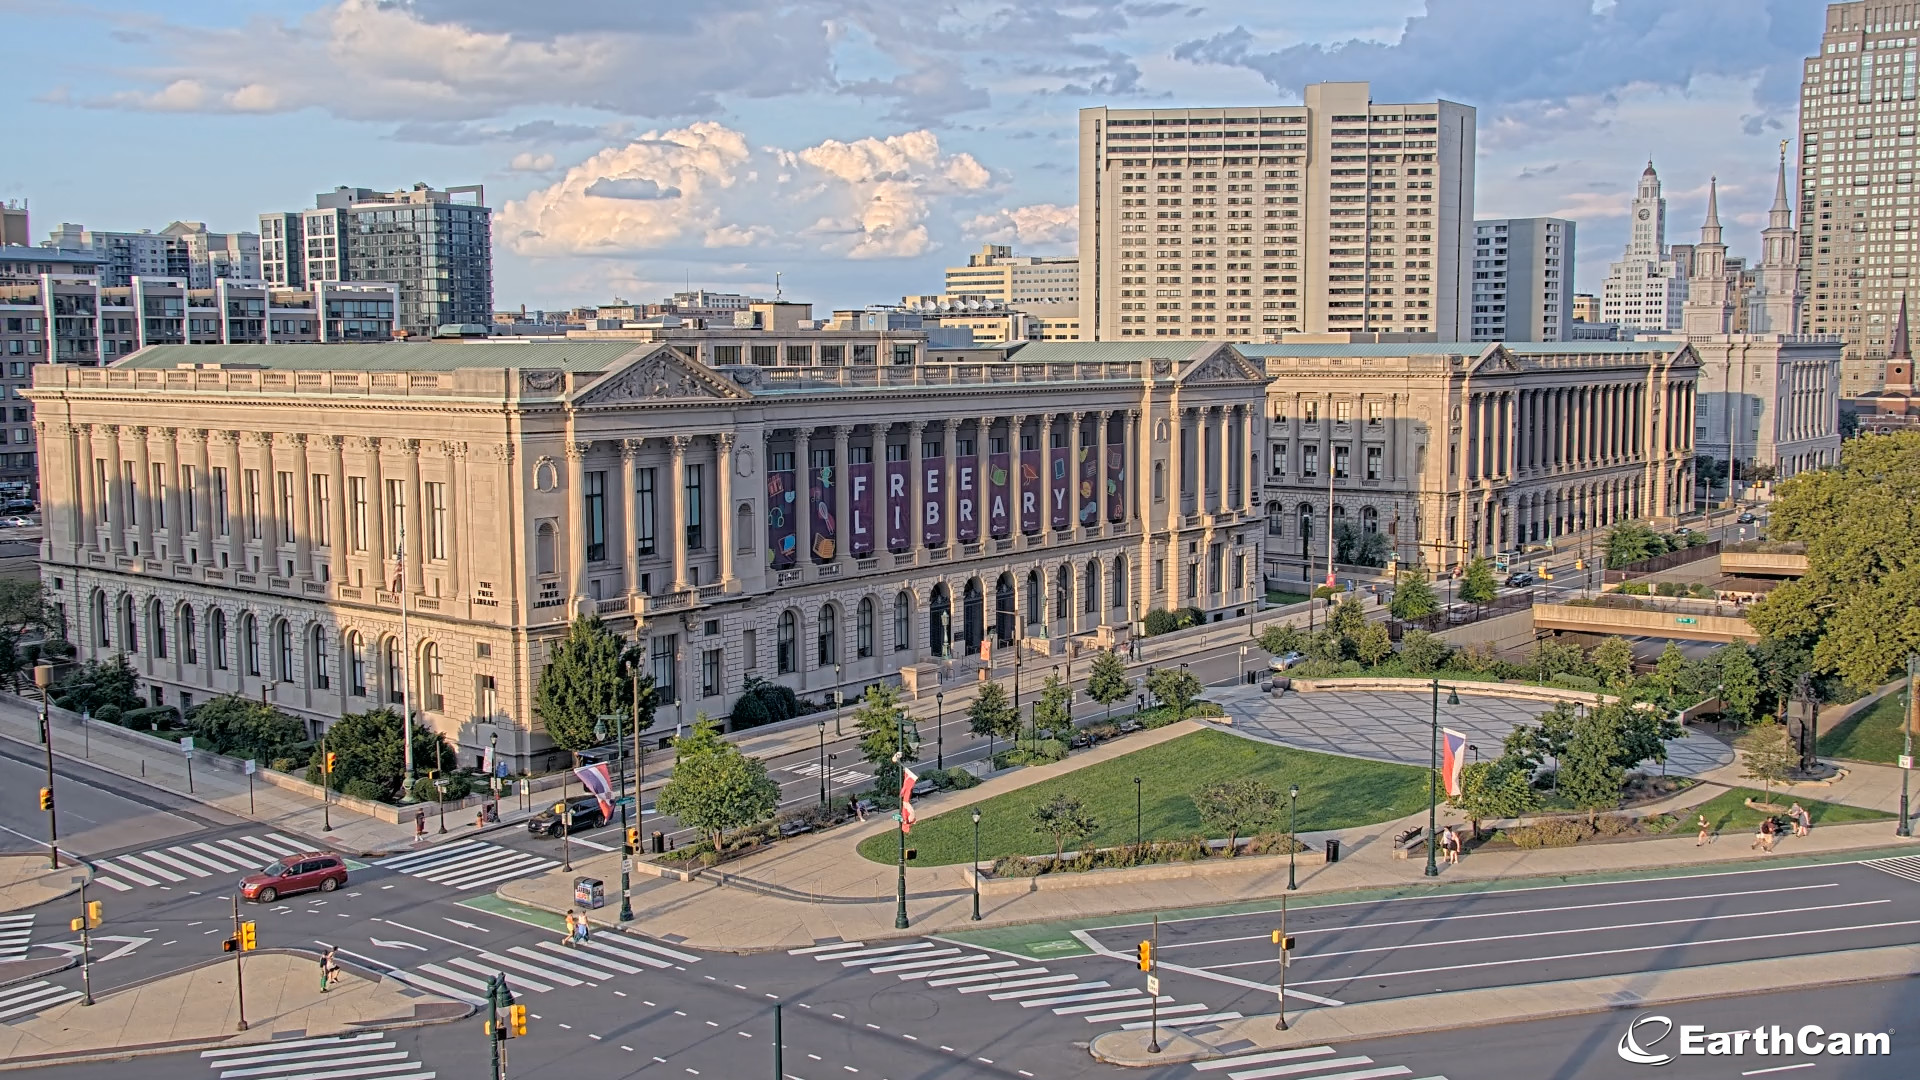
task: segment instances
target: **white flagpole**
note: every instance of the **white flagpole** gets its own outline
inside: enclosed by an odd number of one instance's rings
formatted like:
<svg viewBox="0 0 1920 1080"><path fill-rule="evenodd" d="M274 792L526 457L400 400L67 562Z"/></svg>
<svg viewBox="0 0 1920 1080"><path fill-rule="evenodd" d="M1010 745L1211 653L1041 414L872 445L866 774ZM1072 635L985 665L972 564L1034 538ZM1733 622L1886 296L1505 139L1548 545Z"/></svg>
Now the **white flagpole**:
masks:
<svg viewBox="0 0 1920 1080"><path fill-rule="evenodd" d="M405 778L402 799L407 802L413 801L412 791L415 778L415 771L411 738L411 690L413 657L411 651L405 572L406 556L406 536L403 523L397 531L398 540L397 549L398 574L397 583L401 609L403 657L401 680L403 700L403 757Z"/></svg>

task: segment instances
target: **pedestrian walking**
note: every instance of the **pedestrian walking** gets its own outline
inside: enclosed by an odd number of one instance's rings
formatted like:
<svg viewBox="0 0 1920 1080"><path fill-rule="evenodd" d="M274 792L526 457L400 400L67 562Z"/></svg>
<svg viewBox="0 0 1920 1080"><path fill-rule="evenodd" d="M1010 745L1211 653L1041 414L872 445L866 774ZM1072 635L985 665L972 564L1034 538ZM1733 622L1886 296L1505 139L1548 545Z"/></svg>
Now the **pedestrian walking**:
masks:
<svg viewBox="0 0 1920 1080"><path fill-rule="evenodd" d="M589 942L590 934L590 921L584 910L580 915L575 926L575 946L584 946Z"/></svg>
<svg viewBox="0 0 1920 1080"><path fill-rule="evenodd" d="M1445 829L1442 836L1442 845L1445 856L1445 861L1449 864L1458 864L1461 847L1461 839L1455 831L1453 825L1448 825Z"/></svg>
<svg viewBox="0 0 1920 1080"><path fill-rule="evenodd" d="M1789 816L1793 823L1795 836L1807 836L1810 830L1810 816L1807 810L1796 801L1789 809Z"/></svg>
<svg viewBox="0 0 1920 1080"><path fill-rule="evenodd" d="M1697 816L1698 833L1696 847L1702 846L1711 843L1713 839L1711 825L1703 813Z"/></svg>
<svg viewBox="0 0 1920 1080"><path fill-rule="evenodd" d="M1777 834L1777 825L1770 815L1761 824L1757 832L1753 843L1750 848L1769 852L1773 849L1774 840Z"/></svg>
<svg viewBox="0 0 1920 1080"><path fill-rule="evenodd" d="M417 809L414 821L415 825L414 844L425 840L427 828L426 824L427 818L425 808Z"/></svg>
<svg viewBox="0 0 1920 1080"><path fill-rule="evenodd" d="M320 967L321 993L329 992L339 975L339 968L336 956L337 948L329 945L324 951Z"/></svg>
<svg viewBox="0 0 1920 1080"><path fill-rule="evenodd" d="M578 930L578 923L574 909L568 908L565 917L565 932L561 943L566 946L575 947Z"/></svg>

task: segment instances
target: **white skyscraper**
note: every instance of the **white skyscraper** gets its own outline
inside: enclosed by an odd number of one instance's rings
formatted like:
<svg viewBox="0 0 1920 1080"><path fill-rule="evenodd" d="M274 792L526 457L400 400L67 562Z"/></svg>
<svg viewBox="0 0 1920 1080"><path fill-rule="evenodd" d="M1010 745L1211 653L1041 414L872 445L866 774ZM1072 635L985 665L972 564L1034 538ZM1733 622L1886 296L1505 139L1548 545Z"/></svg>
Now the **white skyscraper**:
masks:
<svg viewBox="0 0 1920 1080"><path fill-rule="evenodd" d="M1666 206L1658 176L1650 160L1641 176L1630 211L1631 235L1622 260L1611 264L1602 292L1602 321L1631 328L1655 331L1679 329L1687 290L1686 272L1665 245Z"/></svg>

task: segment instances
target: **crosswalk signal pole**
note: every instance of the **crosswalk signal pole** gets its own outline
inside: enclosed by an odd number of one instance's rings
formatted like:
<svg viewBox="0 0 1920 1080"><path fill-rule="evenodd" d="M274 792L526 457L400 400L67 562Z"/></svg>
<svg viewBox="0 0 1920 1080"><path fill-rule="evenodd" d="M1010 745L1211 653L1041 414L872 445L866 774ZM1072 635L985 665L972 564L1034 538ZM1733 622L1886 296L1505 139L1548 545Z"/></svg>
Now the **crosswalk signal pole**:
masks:
<svg viewBox="0 0 1920 1080"><path fill-rule="evenodd" d="M780 1003L776 1002L773 1013L774 1069L774 1080L784 1080L782 1032L782 1007Z"/></svg>
<svg viewBox="0 0 1920 1080"><path fill-rule="evenodd" d="M49 850L52 869L60 869L58 844L57 819L53 798L54 780L54 754L52 745L49 708L50 687L53 683L53 669L50 665L38 664L33 669L34 682L41 692L42 700L40 711L40 735L46 751L45 758L46 786L42 793L42 809L47 813L49 830Z"/></svg>
<svg viewBox="0 0 1920 1080"><path fill-rule="evenodd" d="M237 1030L243 1032L248 1030L248 1023L245 1017L244 1004L244 992L242 959L244 947L238 901L238 896L231 898L234 928L232 944L236 968L236 998L239 1016Z"/></svg>
<svg viewBox="0 0 1920 1080"><path fill-rule="evenodd" d="M82 1006L90 1006L94 1004L91 992L90 969L90 930L99 924L101 908L98 902L88 902L86 895L86 882L83 877L80 886L81 917L73 920L71 926L80 933L83 987Z"/></svg>
<svg viewBox="0 0 1920 1080"><path fill-rule="evenodd" d="M1283 894L1282 901L1280 929L1273 934L1273 941L1277 948L1279 973L1277 998L1279 1013L1275 1030L1285 1031L1289 1029L1286 1017L1285 984L1293 940L1286 933L1287 896Z"/></svg>
<svg viewBox="0 0 1920 1080"><path fill-rule="evenodd" d="M489 1035L491 1058L491 1075L494 1080L501 1080L502 1075L501 1044L503 1037L500 1024L499 1002L502 977L496 976L489 979L487 991L487 998L489 1010L489 1021L486 1029Z"/></svg>

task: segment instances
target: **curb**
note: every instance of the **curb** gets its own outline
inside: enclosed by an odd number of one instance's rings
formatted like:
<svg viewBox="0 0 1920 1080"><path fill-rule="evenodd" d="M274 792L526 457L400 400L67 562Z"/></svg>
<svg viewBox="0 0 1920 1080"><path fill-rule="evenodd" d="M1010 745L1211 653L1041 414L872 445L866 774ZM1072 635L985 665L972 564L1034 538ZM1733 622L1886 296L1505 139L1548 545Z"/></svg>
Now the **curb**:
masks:
<svg viewBox="0 0 1920 1080"><path fill-rule="evenodd" d="M79 891L81 883L70 878L69 883L65 889L34 903L9 907L0 905L0 914L9 914L42 906L68 897ZM62 854L72 863L71 867L61 867L62 870L70 869L83 872L86 881L92 881L95 873L92 864L74 853L62 849ZM50 867L48 873L56 872ZM37 855L41 853L27 853Z"/></svg>
<svg viewBox="0 0 1920 1080"><path fill-rule="evenodd" d="M14 963L31 965L32 961L14 961L5 966L0 966L0 975L7 976L0 979L0 990L28 981L40 979L52 974L71 969L79 965L80 961L79 956L71 956L53 966L43 967L24 974L13 974L10 969ZM47 962L52 963L56 958L48 958Z"/></svg>

